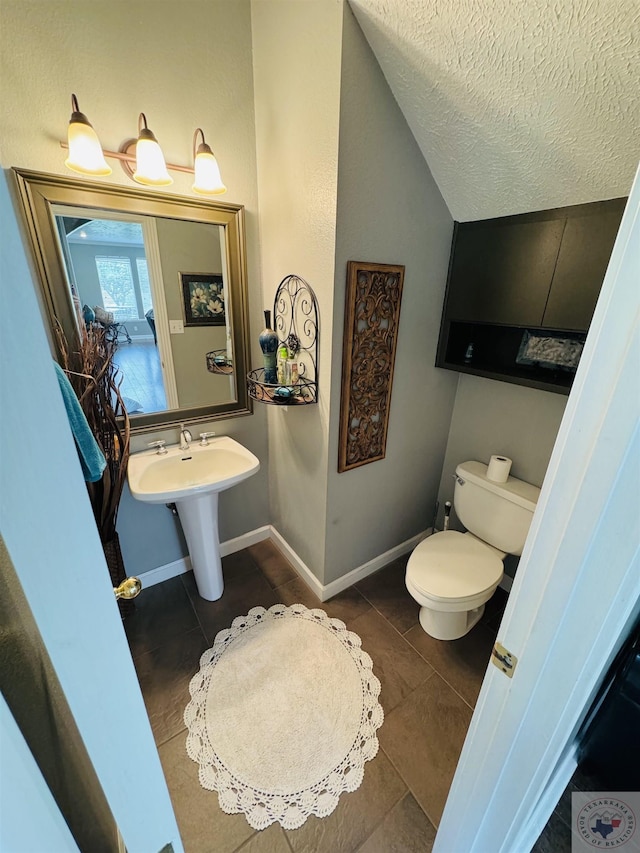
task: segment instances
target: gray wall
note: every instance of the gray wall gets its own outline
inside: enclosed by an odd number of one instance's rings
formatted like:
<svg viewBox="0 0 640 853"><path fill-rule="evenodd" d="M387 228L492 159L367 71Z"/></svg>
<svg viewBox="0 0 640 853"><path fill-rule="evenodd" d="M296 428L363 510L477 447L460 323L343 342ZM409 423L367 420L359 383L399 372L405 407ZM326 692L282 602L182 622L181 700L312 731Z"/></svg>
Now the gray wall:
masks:
<svg viewBox="0 0 640 853"><path fill-rule="evenodd" d="M440 506L438 526L442 525L444 502L453 498L455 468L461 462L473 459L487 464L493 454L505 455L513 460L511 475L541 487L567 401L567 396L469 375L461 374L453 412L438 495ZM515 560L509 559L506 572L512 576ZM452 527L461 528L452 513ZM433 507L429 507L429 524L433 515Z"/></svg>
<svg viewBox="0 0 640 853"><path fill-rule="evenodd" d="M184 309L180 273L222 274L222 267L220 240L220 228L215 225L168 219L158 218L156 223L168 320L184 320ZM212 350L225 348L227 343L226 326L184 326L184 332L170 335L172 355L180 406L206 405L225 402L231 399L229 377L217 376L209 372L206 365L206 353Z"/></svg>
<svg viewBox="0 0 640 853"><path fill-rule="evenodd" d="M317 296L319 307L318 405L268 408L269 444L269 506L271 522L320 581L324 580L329 416L331 393L332 343L340 86L340 60L342 45L342 3L313 0L292 3L279 0L260 0L252 5L252 25L262 264L264 308L271 308L279 281L293 272L308 281ZM254 338L255 363L260 364L261 353Z"/></svg>
<svg viewBox="0 0 640 853"><path fill-rule="evenodd" d="M325 584L426 529L429 507L435 503L457 381L456 375L433 367L445 287L453 220L374 57L349 7L345 5L343 38L335 282L331 423L329 451ZM343 473L337 474L339 419L346 271L348 259L406 265L385 459Z"/></svg>

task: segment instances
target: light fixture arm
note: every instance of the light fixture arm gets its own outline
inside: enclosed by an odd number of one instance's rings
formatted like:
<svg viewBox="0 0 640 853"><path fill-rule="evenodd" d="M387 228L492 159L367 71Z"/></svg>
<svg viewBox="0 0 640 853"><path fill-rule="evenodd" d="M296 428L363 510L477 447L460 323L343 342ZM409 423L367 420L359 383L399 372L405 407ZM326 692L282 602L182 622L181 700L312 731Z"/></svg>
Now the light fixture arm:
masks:
<svg viewBox="0 0 640 853"><path fill-rule="evenodd" d="M200 134L202 138L202 145L206 144L204 134L201 128L196 128L193 139L193 154L194 162L197 152L197 147L196 149L198 135Z"/></svg>

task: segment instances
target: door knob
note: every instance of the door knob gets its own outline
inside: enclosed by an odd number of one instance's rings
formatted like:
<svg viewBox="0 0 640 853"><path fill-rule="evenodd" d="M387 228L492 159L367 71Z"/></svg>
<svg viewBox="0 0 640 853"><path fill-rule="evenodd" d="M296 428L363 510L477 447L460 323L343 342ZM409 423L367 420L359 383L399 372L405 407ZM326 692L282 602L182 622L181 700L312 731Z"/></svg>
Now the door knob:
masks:
<svg viewBox="0 0 640 853"><path fill-rule="evenodd" d="M124 598L125 599L133 599L140 593L143 587L141 581L135 577L129 577L124 580L116 587L114 587L114 592L116 599Z"/></svg>

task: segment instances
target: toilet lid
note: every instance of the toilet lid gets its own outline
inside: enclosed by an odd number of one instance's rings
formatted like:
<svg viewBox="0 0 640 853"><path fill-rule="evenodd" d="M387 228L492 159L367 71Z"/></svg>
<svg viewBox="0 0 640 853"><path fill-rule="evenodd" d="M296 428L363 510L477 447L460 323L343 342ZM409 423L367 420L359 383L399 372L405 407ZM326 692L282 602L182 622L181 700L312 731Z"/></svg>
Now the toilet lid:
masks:
<svg viewBox="0 0 640 853"><path fill-rule="evenodd" d="M432 535L421 542L412 553L407 565L407 575L418 590L435 599L458 599L479 594L499 583L503 574L503 563L497 552L474 537L455 531L446 531Z"/></svg>

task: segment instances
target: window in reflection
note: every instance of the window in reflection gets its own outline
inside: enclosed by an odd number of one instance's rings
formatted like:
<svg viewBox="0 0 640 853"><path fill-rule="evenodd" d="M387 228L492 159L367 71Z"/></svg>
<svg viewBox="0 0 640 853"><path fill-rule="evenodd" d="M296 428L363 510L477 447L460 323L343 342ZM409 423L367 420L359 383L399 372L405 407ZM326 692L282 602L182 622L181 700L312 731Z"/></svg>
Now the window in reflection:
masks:
<svg viewBox="0 0 640 853"><path fill-rule="evenodd" d="M120 391L129 414L164 411L168 408L165 378L162 371L163 358L155 330L154 307L142 224L138 222L103 219L91 220L57 214L56 221L66 260L70 287L75 302L82 310L85 320L94 318L108 329L118 345L113 359L120 370L121 385Z"/></svg>

